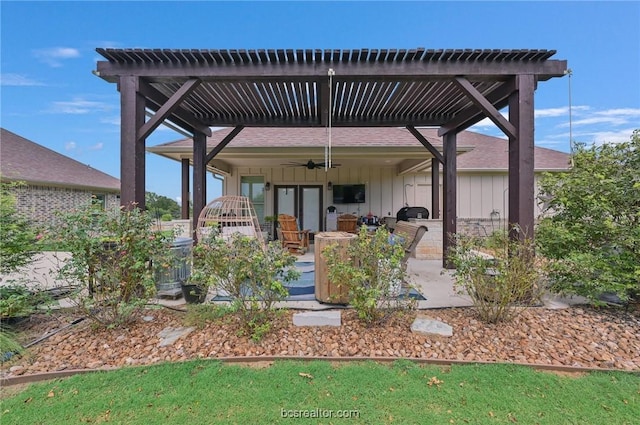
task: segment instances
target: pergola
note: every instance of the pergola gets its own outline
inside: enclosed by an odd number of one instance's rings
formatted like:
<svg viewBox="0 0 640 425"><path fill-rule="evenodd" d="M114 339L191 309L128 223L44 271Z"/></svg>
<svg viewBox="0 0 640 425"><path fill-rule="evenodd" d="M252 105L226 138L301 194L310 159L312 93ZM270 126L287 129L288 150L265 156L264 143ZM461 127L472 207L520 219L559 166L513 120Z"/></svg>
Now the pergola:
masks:
<svg viewBox="0 0 640 425"><path fill-rule="evenodd" d="M109 82L117 83L121 98L121 203L125 206L136 205L143 208L145 203L145 139L165 120L193 135L193 213L196 218L206 203L206 166L245 126L268 127L405 126L432 155L433 188L437 188L439 165L443 165L443 230L445 235L456 233L456 134L487 117L509 138L509 224L519 226L522 235L532 237L534 222L534 92L538 82L565 75L567 68L566 60L550 60L555 50L484 50L370 49L342 50L329 49L227 50L109 49L97 48L97 52L107 60L98 62L95 74ZM437 126L443 139L443 151L438 151L416 130L417 126ZM236 127L232 133L208 153L205 139L211 135L210 127ZM183 163L183 189L188 182L189 162ZM451 240L444 236L445 265ZM508 106L508 120L499 111Z"/></svg>

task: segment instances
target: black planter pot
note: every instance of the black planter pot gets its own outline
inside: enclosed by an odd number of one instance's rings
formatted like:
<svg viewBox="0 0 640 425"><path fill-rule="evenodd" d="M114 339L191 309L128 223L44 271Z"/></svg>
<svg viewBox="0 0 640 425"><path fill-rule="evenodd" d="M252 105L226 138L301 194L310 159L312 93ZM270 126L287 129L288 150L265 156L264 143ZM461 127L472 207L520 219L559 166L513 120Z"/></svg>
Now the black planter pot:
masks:
<svg viewBox="0 0 640 425"><path fill-rule="evenodd" d="M189 284L184 284L180 286L185 300L188 304L197 304L202 303L205 301L207 293L207 289L199 285Z"/></svg>

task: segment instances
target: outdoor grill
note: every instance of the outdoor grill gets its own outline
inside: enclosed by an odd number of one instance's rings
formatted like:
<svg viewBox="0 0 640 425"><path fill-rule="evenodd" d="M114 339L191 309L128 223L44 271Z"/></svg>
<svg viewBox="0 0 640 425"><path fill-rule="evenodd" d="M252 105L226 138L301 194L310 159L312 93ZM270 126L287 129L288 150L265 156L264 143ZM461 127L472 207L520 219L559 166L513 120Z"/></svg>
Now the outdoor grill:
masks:
<svg viewBox="0 0 640 425"><path fill-rule="evenodd" d="M429 219L429 212L426 208L422 207L403 207L397 212L396 217L396 221L409 221L410 218L417 219Z"/></svg>

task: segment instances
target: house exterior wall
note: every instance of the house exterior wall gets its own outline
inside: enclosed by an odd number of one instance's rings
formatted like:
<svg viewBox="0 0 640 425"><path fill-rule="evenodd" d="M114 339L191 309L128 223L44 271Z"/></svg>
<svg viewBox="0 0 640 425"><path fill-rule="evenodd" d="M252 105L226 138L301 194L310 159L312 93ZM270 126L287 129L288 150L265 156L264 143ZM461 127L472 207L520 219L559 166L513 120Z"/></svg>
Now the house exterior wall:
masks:
<svg viewBox="0 0 640 425"><path fill-rule="evenodd" d="M362 204L345 204L335 205L339 213L351 213L359 216L371 213L379 217L396 216L397 211L405 205L426 207L433 218L431 195L432 182L430 172L399 175L395 167L341 167L329 170L319 169L309 170L303 167L277 168L242 167L232 170L232 175L225 180L225 194L237 196L240 192L240 176L261 176L273 186L284 184L315 184L323 186L323 205L325 209L332 204L332 192L326 188L329 181L335 184L345 184L362 183L366 184L366 202ZM508 217L508 176L507 172L479 173L458 172L457 181L457 204L460 232L482 234L506 225ZM273 196L269 192L266 197L265 214L270 215L274 213ZM443 175L440 179L440 217L442 217L442 187ZM536 204L535 217L541 213L540 207ZM537 182L540 176L536 175L536 195L537 193Z"/></svg>
<svg viewBox="0 0 640 425"><path fill-rule="evenodd" d="M105 208L109 209L118 207L120 202L118 194L105 192L100 190L90 191L78 189L59 187L32 185L27 184L13 189L16 201L16 209L19 214L29 219L36 225L47 225L53 223L55 220L56 213L66 211L83 206L89 203L94 195L104 195L105 199Z"/></svg>

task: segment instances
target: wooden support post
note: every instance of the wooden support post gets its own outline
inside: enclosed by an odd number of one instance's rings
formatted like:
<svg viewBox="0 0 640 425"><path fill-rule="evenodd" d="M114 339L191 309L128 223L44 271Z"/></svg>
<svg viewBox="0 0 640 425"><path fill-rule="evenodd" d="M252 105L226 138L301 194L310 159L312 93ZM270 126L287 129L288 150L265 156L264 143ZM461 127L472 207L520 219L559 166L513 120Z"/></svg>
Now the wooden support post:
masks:
<svg viewBox="0 0 640 425"><path fill-rule="evenodd" d="M197 226L200 213L204 208L206 204L206 135L199 132L195 132L193 140L194 141L193 148L193 219L192 226L194 237Z"/></svg>
<svg viewBox="0 0 640 425"><path fill-rule="evenodd" d="M516 137L509 137L509 216L508 220L511 238L532 239L534 231L534 186L534 99L535 79L534 75L517 75L516 80L516 91L509 97L509 120L514 126L516 130ZM518 226L521 232L517 232L513 226Z"/></svg>
<svg viewBox="0 0 640 425"><path fill-rule="evenodd" d="M190 186L189 171L190 163L188 158L182 158L181 161L182 168L181 169L181 197L182 201L181 210L181 219L189 219L189 214L190 210L189 206L190 198L189 194Z"/></svg>
<svg viewBox="0 0 640 425"><path fill-rule="evenodd" d="M432 204L431 219L440 219L439 186L439 170L440 162L436 157L432 158L431 173L432 190L431 197L432 201L431 206Z"/></svg>
<svg viewBox="0 0 640 425"><path fill-rule="evenodd" d="M137 207L141 209L145 209L145 138L138 139L138 130L144 125L145 117L145 98L139 91L139 76L122 76L119 80L119 88L121 96L121 205L127 208Z"/></svg>
<svg viewBox="0 0 640 425"><path fill-rule="evenodd" d="M443 200L444 204L443 231L443 267L449 269L453 268L453 264L449 260L449 252L455 245L455 235L457 231L457 138L456 132L444 134L443 144L444 158L444 187Z"/></svg>

